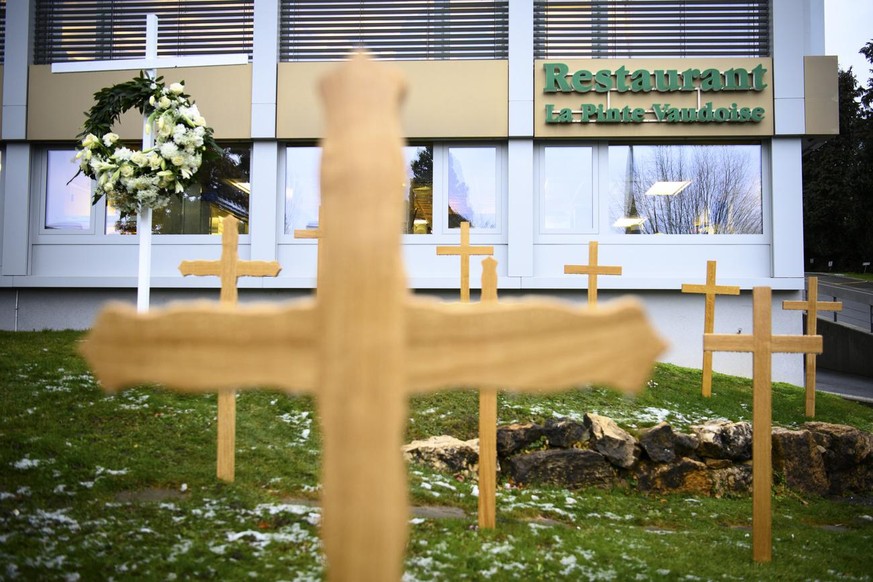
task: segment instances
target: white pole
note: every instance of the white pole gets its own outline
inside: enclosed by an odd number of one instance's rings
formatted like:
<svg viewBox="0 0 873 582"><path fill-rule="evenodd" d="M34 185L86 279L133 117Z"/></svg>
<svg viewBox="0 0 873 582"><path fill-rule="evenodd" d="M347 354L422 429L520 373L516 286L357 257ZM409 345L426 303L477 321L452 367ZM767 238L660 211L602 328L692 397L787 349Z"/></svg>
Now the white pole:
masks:
<svg viewBox="0 0 873 582"><path fill-rule="evenodd" d="M137 311L143 313L149 311L151 262L152 248L152 210L148 208L141 208L137 217L137 231L139 244L137 292ZM158 22L156 14L148 14L146 18L147 23L146 34L146 52L145 56L147 60L157 58L157 42ZM153 133L147 125L147 117L144 115L142 147L144 151L154 146L154 138ZM156 75L156 69L150 69L145 72L149 78L154 79Z"/></svg>

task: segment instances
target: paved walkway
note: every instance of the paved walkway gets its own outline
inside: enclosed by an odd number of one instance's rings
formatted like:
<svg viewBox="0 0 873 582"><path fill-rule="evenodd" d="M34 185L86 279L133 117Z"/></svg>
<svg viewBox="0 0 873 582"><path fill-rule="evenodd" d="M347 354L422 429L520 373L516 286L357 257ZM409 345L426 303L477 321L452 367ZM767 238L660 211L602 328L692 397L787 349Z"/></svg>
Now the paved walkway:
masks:
<svg viewBox="0 0 873 582"><path fill-rule="evenodd" d="M816 372L816 390L836 394L848 399L873 404L873 378L842 373L817 367Z"/></svg>

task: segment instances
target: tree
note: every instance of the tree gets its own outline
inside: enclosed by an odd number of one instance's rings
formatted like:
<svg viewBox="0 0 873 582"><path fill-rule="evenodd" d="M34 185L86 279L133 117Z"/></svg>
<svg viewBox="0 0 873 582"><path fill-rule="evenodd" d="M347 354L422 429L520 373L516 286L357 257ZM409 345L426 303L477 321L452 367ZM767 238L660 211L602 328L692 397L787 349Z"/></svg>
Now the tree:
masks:
<svg viewBox="0 0 873 582"><path fill-rule="evenodd" d="M805 154L803 161L804 235L807 264L812 270L826 269L831 260L835 269L860 270L863 261L873 261L873 153L873 78L869 79L865 87L859 85L852 68L839 72L839 111L840 133L816 149ZM873 40L860 50L873 63Z"/></svg>

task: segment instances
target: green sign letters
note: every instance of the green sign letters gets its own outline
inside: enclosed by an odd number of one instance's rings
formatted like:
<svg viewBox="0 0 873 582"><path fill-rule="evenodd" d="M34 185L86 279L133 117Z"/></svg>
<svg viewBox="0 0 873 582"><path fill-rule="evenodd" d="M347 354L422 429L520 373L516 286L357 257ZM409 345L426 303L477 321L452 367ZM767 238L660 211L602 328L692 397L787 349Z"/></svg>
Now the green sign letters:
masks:
<svg viewBox="0 0 873 582"><path fill-rule="evenodd" d="M701 94L733 92L762 92L767 86L765 79L766 68L760 63L750 70L738 67L722 70L713 68L663 69L650 70L642 69L628 70L625 66L595 71L582 69L571 72L566 63L545 63L543 67L545 79L543 94L600 93L678 93L697 92ZM675 106L668 102L652 103L649 108L624 106L616 107L583 103L576 110L566 107L558 109L552 104L545 104L545 123L641 123L647 121L671 123L756 123L762 121L765 115L764 107L747 107L732 103L728 106L715 106L711 100L697 107Z"/></svg>

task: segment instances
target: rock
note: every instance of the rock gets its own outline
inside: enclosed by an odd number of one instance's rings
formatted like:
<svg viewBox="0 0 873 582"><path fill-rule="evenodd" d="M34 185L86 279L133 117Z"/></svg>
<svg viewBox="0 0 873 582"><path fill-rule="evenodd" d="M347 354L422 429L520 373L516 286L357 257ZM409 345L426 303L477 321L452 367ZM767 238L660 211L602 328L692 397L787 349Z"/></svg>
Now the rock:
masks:
<svg viewBox="0 0 873 582"><path fill-rule="evenodd" d="M711 470L710 474L713 484L712 490L711 494L716 497L721 497L728 495L742 493L750 493L752 484L752 468L750 464L743 463L735 465L729 463L726 467Z"/></svg>
<svg viewBox="0 0 873 582"><path fill-rule="evenodd" d="M563 487L576 488L591 486L611 486L616 480L616 471L604 457L594 450L572 449L552 449L516 455L507 461L507 473L517 484L538 483L558 485Z"/></svg>
<svg viewBox="0 0 873 582"><path fill-rule="evenodd" d="M713 488L713 480L704 463L688 458L682 458L676 463L640 463L636 474L639 483L640 489L663 492L689 493L705 495L710 495Z"/></svg>
<svg viewBox="0 0 873 582"><path fill-rule="evenodd" d="M543 437L543 427L539 425L529 423L527 424L514 424L507 426L497 428L496 443L497 441L497 456L503 458L511 456L525 449Z"/></svg>
<svg viewBox="0 0 873 582"><path fill-rule="evenodd" d="M404 457L409 461L426 464L437 471L454 473L475 471L478 466L478 439L470 441L463 441L446 435L432 437L423 441L415 441L402 447Z"/></svg>
<svg viewBox="0 0 873 582"><path fill-rule="evenodd" d="M782 474L788 487L809 493L822 495L829 490L830 484L827 474L823 457L812 433L807 430L789 430L775 426L772 430L772 458L774 471Z"/></svg>
<svg viewBox="0 0 873 582"><path fill-rule="evenodd" d="M591 436L591 448L600 453L613 464L622 468L630 468L636 460L635 449L636 441L631 435L622 429L610 418L594 414L585 414L584 423Z"/></svg>
<svg viewBox="0 0 873 582"><path fill-rule="evenodd" d="M542 429L543 434L546 438L550 447L557 448L573 448L579 445L587 442L590 438L590 433L583 423L569 419L548 419Z"/></svg>
<svg viewBox="0 0 873 582"><path fill-rule="evenodd" d="M650 459L660 463L670 463L678 457L688 456L697 448L698 442L697 436L674 433L671 426L664 421L653 427L643 430L640 434L639 443Z"/></svg>
<svg viewBox="0 0 873 582"><path fill-rule="evenodd" d="M697 425L692 427L699 441L697 452L701 457L708 457L718 459L729 459L735 461L744 461L750 459L752 454L752 433L751 424L747 422L733 422L722 420L720 421L710 421L702 425Z"/></svg>
<svg viewBox="0 0 873 582"><path fill-rule="evenodd" d="M839 495L851 492L863 493L873 491L873 436L854 427L820 422L807 422L803 426L812 433L816 443L826 450L822 455L825 467L830 483L829 493Z"/></svg>

